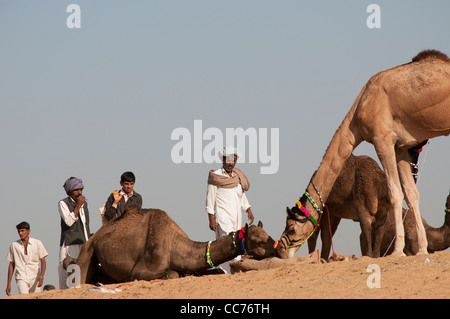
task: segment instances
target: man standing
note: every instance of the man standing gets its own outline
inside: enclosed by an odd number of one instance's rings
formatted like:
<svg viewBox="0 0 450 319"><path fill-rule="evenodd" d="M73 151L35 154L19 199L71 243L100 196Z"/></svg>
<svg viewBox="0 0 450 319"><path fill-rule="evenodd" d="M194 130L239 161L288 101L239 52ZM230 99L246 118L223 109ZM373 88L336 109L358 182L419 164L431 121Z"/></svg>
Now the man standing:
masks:
<svg viewBox="0 0 450 319"><path fill-rule="evenodd" d="M46 268L46 263L45 258L48 254L41 241L30 237L30 225L26 222L22 222L16 226L20 238L21 239L12 243L8 252L7 259L10 262L8 270L8 276L6 293L9 297L11 294L11 281L14 270L16 270L15 277L18 288L20 294L26 294L32 292L40 292L40 288L43 284L43 280ZM39 270L39 260L41 264L40 271Z"/></svg>
<svg viewBox="0 0 450 319"><path fill-rule="evenodd" d="M105 208L104 217L108 220L116 219L120 217L123 213L127 207L134 206L141 210L142 206L142 196L135 191L134 192L135 179L136 181L135 175L130 171L126 171L121 176L120 184L123 188L119 191L115 191L110 195L105 204Z"/></svg>
<svg viewBox="0 0 450 319"><path fill-rule="evenodd" d="M225 236L232 232L240 230L242 222L242 211L247 212L250 224L252 224L254 219L251 207L245 193L249 188L250 184L247 178L243 172L235 167L239 154L238 150L227 145L219 154L223 164L222 168L209 171L208 181L206 203L206 210L209 220L209 226L211 230L215 231L217 239ZM229 263L227 262L220 265L220 268L226 273L231 273Z"/></svg>
<svg viewBox="0 0 450 319"><path fill-rule="evenodd" d="M81 179L74 177L72 177L67 180L63 186L68 197L58 202L58 209L61 219L61 226L60 249L58 270L59 276L59 285L60 289L68 288L67 283L67 271L64 269L63 264L64 259L69 256L74 259L77 259L82 246L89 238L90 234L89 225L89 212L85 196L82 195L84 187Z"/></svg>

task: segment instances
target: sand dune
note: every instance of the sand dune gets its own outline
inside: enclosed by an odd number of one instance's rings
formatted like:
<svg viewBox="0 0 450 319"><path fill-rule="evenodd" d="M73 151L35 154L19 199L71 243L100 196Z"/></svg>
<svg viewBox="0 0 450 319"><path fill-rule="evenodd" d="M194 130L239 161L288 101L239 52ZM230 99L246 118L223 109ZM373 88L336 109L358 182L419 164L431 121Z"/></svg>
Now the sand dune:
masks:
<svg viewBox="0 0 450 319"><path fill-rule="evenodd" d="M93 291L86 291L93 285L83 285L79 288L73 288L65 290L55 290L25 295L13 295L10 299L171 299L259 299L326 298L326 299L343 298L450 298L450 252L446 251L427 255L404 257L387 257L374 259L365 257L354 260L321 264L299 264L271 269L250 271L229 275L211 275L200 277L193 276L170 280L136 281L122 284L106 285L102 287L110 290L117 289L116 293ZM370 265L379 265L379 288L368 288L368 281L371 286L376 285L377 273L371 271Z"/></svg>

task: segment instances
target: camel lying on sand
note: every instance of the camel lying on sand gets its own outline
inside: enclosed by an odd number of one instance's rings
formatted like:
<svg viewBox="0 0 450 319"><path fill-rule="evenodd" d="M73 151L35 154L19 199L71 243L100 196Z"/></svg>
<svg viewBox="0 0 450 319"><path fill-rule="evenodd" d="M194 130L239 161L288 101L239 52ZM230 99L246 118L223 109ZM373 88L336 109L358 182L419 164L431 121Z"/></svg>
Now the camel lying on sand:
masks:
<svg viewBox="0 0 450 319"><path fill-rule="evenodd" d="M341 219L351 219L355 221L359 221L362 232L361 236L365 237L363 253L364 256L379 257L381 241L383 237L383 227L387 216L391 210L391 205L388 190L386 177L384 173L373 159L367 156L357 156L351 155L347 160L334 185L326 203L328 209L325 213L320 222L320 232L322 243L321 257L327 259L329 255L331 243L329 223L326 213L329 210L331 229L331 234L334 235ZM319 233L319 229L308 239L308 245L310 254L315 250L317 238ZM289 217L287 218L295 218L295 216Z"/></svg>
<svg viewBox="0 0 450 319"><path fill-rule="evenodd" d="M162 278L176 278L181 273L190 273L208 269L212 266L216 266L237 256L246 253L260 259L275 256L274 240L263 230L261 221L257 226L245 226L240 230L218 240L209 242L197 242L190 240L183 230L162 210L154 209L140 209L130 207L119 219L107 222L84 244L76 264L80 267L80 283L94 283L100 264L102 272L108 276L112 282L123 282L135 280L150 280Z"/></svg>
<svg viewBox="0 0 450 319"><path fill-rule="evenodd" d="M445 218L444 225L438 228L434 228L428 225L426 221L422 218L422 222L425 228L428 244L427 249L429 253L431 253L444 250L450 247L450 195L448 195L446 203ZM403 208L403 214L405 233L405 247L403 251L406 255L415 255L419 250L417 234L415 230L415 221L414 214ZM395 225L393 217L387 219L384 228L383 237L381 243L380 251L382 255L388 255L393 251L394 247L393 241L395 238ZM360 237L361 249L364 255L364 249L368 246L362 233Z"/></svg>
<svg viewBox="0 0 450 319"><path fill-rule="evenodd" d="M235 260L230 262L231 269L235 272L241 271L260 270L282 267L299 264L310 264L327 263L324 259L320 258L318 251L316 251L304 256L296 256L292 258L286 259L282 259L277 257L262 259L264 260L257 260L244 258L240 260Z"/></svg>
<svg viewBox="0 0 450 319"><path fill-rule="evenodd" d="M327 261L319 256L319 251L316 251L304 256L296 256L292 258L287 259L283 259L276 257L259 260L244 258L240 260L235 260L229 263L231 267L234 272L243 271L271 269L274 268L283 267L300 264L322 264L327 262ZM356 258L353 256L345 256L335 252L334 261L331 257L328 262L338 261L348 261Z"/></svg>

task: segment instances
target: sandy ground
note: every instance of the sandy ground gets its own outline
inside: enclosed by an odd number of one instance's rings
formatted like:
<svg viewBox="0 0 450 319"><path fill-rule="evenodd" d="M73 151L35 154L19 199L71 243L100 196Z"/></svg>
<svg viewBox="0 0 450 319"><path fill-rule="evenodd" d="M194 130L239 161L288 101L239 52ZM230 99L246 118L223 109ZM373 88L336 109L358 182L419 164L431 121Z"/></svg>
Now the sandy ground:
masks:
<svg viewBox="0 0 450 319"><path fill-rule="evenodd" d="M346 298L421 298L450 299L450 251L427 255L404 257L387 257L375 259L364 257L354 260L321 264L299 264L270 269L243 272L232 275L211 275L200 277L193 276L170 280L136 281L122 284L106 285L102 287L111 290L116 288L117 292L113 293L93 291L86 291L93 285L83 285L79 288L74 288L63 290L55 290L25 295L15 295L8 298L29 299L248 299L294 299L323 298L327 299ZM379 266L379 273L370 270L371 263ZM369 288L368 283L373 286L377 284L376 278L378 274L380 287Z"/></svg>

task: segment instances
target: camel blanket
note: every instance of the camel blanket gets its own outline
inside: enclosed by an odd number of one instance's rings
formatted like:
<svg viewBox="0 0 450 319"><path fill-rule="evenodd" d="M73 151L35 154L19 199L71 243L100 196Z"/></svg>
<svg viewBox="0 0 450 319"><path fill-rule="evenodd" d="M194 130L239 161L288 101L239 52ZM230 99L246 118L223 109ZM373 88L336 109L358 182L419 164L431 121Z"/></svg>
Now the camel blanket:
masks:
<svg viewBox="0 0 450 319"><path fill-rule="evenodd" d="M240 169L234 168L232 173L234 173L232 177L223 176L214 174L215 169L210 171L208 177L208 184L214 185L219 187L228 188L232 188L236 187L240 183L243 190L246 191L249 189L250 185L249 181L246 176Z"/></svg>

